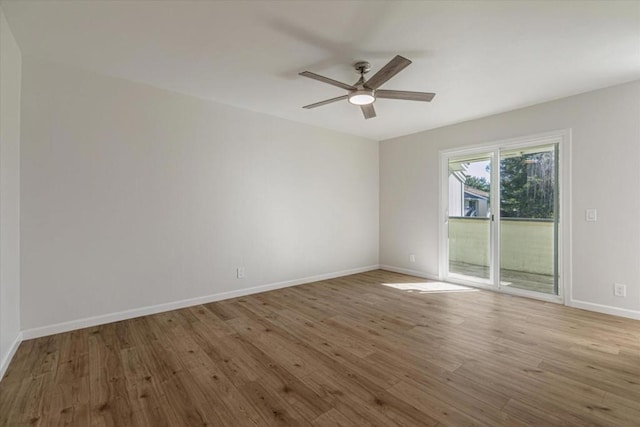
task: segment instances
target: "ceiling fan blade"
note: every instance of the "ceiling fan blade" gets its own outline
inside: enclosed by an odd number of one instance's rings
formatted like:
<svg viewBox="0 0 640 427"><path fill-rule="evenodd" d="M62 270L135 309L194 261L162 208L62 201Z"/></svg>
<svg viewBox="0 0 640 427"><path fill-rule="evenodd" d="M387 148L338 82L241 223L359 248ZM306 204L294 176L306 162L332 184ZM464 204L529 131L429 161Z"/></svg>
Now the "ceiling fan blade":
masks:
<svg viewBox="0 0 640 427"><path fill-rule="evenodd" d="M381 86L390 79L405 68L413 62L401 56L397 55L388 63L367 81L364 86L370 89L376 89Z"/></svg>
<svg viewBox="0 0 640 427"><path fill-rule="evenodd" d="M373 104L368 104L366 105L361 105L361 109L366 120L367 119L368 119L376 117L376 113Z"/></svg>
<svg viewBox="0 0 640 427"><path fill-rule="evenodd" d="M298 74L307 77L313 79L335 86L339 87L343 89L351 91L356 89L356 87L322 76L308 71L305 71Z"/></svg>
<svg viewBox="0 0 640 427"><path fill-rule="evenodd" d="M342 96L322 101L304 106L301 108L308 109L315 108L321 106L331 103L339 101L348 99L348 95L344 95Z"/></svg>
<svg viewBox="0 0 640 427"><path fill-rule="evenodd" d="M408 91L386 90L377 90L375 93L376 98L405 100L418 101L429 102L435 97L435 93L416 92Z"/></svg>

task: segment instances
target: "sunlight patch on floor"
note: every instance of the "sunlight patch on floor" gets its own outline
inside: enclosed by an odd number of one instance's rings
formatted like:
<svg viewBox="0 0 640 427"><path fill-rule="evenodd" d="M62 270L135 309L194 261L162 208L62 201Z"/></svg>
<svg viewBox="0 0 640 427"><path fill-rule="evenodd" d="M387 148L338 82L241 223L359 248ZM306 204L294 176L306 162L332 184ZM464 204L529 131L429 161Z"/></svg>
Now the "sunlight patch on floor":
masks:
<svg viewBox="0 0 640 427"><path fill-rule="evenodd" d="M426 293L436 293L459 292L473 292L478 291L478 289L442 282L419 282L417 283L384 283L381 285L409 292Z"/></svg>

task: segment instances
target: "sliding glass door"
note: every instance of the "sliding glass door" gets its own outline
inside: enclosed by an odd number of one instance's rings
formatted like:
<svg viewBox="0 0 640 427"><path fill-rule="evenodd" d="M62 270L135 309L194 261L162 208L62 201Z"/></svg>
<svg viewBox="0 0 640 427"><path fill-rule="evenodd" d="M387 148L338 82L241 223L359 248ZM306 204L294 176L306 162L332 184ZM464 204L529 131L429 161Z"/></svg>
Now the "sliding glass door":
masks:
<svg viewBox="0 0 640 427"><path fill-rule="evenodd" d="M558 235L557 163L556 165L557 144L501 151L500 158L500 286L515 288L527 291L558 295L557 253Z"/></svg>
<svg viewBox="0 0 640 427"><path fill-rule="evenodd" d="M442 201L444 205L442 266L444 279L448 281L491 288L505 292L532 296L556 298L560 295L559 246L559 140L548 140L443 153L442 163L443 175Z"/></svg>
<svg viewBox="0 0 640 427"><path fill-rule="evenodd" d="M463 280L471 280L490 285L493 279L491 265L492 258L491 187L490 175L493 153L478 153L470 156L461 156L453 157L448 160L448 197L449 201L447 214L448 234L448 273Z"/></svg>

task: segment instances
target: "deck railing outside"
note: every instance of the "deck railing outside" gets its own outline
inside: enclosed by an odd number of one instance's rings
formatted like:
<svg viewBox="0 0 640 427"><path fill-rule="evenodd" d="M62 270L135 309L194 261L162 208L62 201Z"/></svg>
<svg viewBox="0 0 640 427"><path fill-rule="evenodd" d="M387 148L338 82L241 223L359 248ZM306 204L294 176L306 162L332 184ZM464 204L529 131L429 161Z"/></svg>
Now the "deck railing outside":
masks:
<svg viewBox="0 0 640 427"><path fill-rule="evenodd" d="M540 219L501 218L501 281L516 287L548 293L554 293L553 279L554 271L554 220ZM449 256L451 272L489 279L490 251L490 222L489 218L464 217L450 217L449 222Z"/></svg>

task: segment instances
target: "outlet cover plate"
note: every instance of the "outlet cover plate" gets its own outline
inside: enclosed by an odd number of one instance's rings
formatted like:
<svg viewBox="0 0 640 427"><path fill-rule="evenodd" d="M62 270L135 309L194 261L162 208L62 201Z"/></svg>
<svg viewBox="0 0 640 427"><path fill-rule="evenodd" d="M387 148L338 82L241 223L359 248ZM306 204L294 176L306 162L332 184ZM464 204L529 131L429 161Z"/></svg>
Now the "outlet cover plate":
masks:
<svg viewBox="0 0 640 427"><path fill-rule="evenodd" d="M622 284L615 283L614 286L614 295L618 297L626 297L626 285Z"/></svg>

